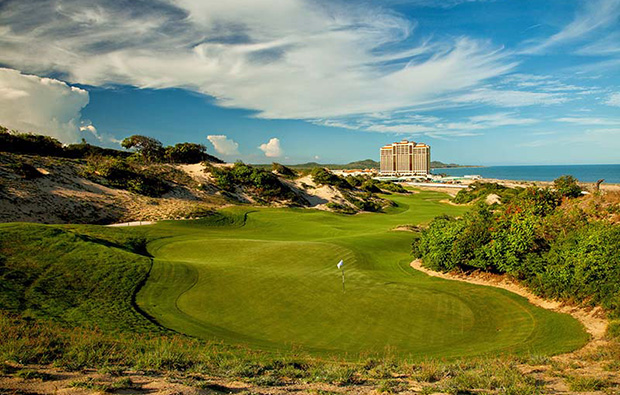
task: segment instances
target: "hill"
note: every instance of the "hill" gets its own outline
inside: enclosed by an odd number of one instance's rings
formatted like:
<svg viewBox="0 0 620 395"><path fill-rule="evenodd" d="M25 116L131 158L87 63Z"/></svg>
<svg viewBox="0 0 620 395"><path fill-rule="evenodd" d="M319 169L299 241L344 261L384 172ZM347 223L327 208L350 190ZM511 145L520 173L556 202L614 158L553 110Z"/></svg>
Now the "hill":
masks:
<svg viewBox="0 0 620 395"><path fill-rule="evenodd" d="M366 178L346 181L335 175L330 176L336 181L314 182L312 176L297 173L288 167L280 165L267 169L238 163L226 164L204 153L204 148L195 144L183 143L163 149L155 143L155 150L130 152L102 148L86 144L64 146L49 137L14 133L0 130L0 140L11 143L0 146L0 222L79 223L104 224L123 222L201 217L216 208L231 204L239 204L306 207L350 213L381 210L389 202L374 194L384 188L393 192L405 192L394 185L365 183ZM139 142L152 143L145 136L131 136Z"/></svg>
<svg viewBox="0 0 620 395"><path fill-rule="evenodd" d="M364 160L356 161L345 164L322 164L315 162L309 162L300 164L286 165L288 167L300 170L305 170L317 167L325 167L331 169L337 170L360 169L368 169L372 168L376 169L380 169L380 163L371 159L366 159ZM472 167L470 166L466 166L453 163L448 164L438 161L431 161L431 168L434 169L448 168L467 167ZM271 167L271 164L257 164L253 166L265 168Z"/></svg>
<svg viewBox="0 0 620 395"><path fill-rule="evenodd" d="M292 168L298 170L309 170L314 168L319 167L327 168L335 170L348 169L362 169L373 168L377 169L380 167L380 163L371 159L366 159L364 160L356 161L345 164L323 164L316 162L309 162L300 164L296 164L286 165L287 167ZM253 164L253 166L264 168L271 168L273 164Z"/></svg>
<svg viewBox="0 0 620 395"><path fill-rule="evenodd" d="M431 161L431 163L430 164L432 169L451 168L465 167L469 167L471 166L466 166L453 163L447 164L440 161Z"/></svg>

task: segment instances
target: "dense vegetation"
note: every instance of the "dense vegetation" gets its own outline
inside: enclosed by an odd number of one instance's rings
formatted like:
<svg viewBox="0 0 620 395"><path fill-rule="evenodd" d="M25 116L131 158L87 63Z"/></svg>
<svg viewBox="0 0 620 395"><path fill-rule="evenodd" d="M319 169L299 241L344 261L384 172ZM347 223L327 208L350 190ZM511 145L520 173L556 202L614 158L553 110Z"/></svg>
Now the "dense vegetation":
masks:
<svg viewBox="0 0 620 395"><path fill-rule="evenodd" d="M242 162L236 162L231 168L223 167L214 167L212 165L209 169L216 182L217 186L226 191L230 192L234 192L236 188L248 188L263 202L270 202L276 200L289 200L295 203L300 204L304 203L302 199L273 173L259 168L247 165Z"/></svg>
<svg viewBox="0 0 620 395"><path fill-rule="evenodd" d="M272 165L272 170L281 176L288 178L294 178L298 176L298 173L290 168L279 163L274 162Z"/></svg>
<svg viewBox="0 0 620 395"><path fill-rule="evenodd" d="M597 195L584 198L575 198L582 193L572 177L562 177L556 181L554 189L530 187L510 193L513 197L494 210L481 202L461 218L442 216L434 219L413 243L413 254L422 259L427 267L441 271L477 269L507 274L521 280L541 296L579 303L598 304L605 308L613 317L620 318L620 227L606 219L605 213L613 216L620 213L620 204L603 204L606 199L613 199L613 194L608 197ZM470 194L476 194L489 186L477 186ZM613 332L618 330L616 323L609 328Z"/></svg>
<svg viewBox="0 0 620 395"><path fill-rule="evenodd" d="M290 168L299 171L310 171L313 169L318 167L327 168L335 170L346 169L356 169L379 168L380 163L370 159L366 159L364 160L356 161L345 164L322 164L315 162L310 162L299 164L286 165ZM261 168L270 168L272 165L264 164L256 164L253 166Z"/></svg>
<svg viewBox="0 0 620 395"><path fill-rule="evenodd" d="M22 133L0 126L0 151L22 154L63 157L77 159L85 159L91 156L102 156L118 158L126 158L132 155L131 152L99 147L86 143L83 139L82 143L65 145L53 137L27 133ZM192 143L180 143L173 146L164 147L158 140L147 136L133 135L123 140L122 147L135 150L134 156L145 162L168 163L198 163L203 162L223 163L220 159L206 153L206 147L200 144Z"/></svg>
<svg viewBox="0 0 620 395"><path fill-rule="evenodd" d="M318 185L329 185L338 188L347 190L348 189L352 189L352 186L346 180L346 179L330 172L327 168L317 167L311 170L311 174L313 182Z"/></svg>
<svg viewBox="0 0 620 395"><path fill-rule="evenodd" d="M375 193L381 193L383 189L404 193L406 192L402 186L388 182L380 182L372 179L368 176L354 176L342 177L334 174L326 168L318 167L313 169L310 173L314 182L319 185L329 185L339 189L345 199L350 203L358 210L370 212L377 212L382 211L385 206L391 205L391 201L379 198ZM337 203L331 202L326 205L333 210L345 214L354 214L356 211L353 207ZM365 191L361 193L353 193L357 189Z"/></svg>
<svg viewBox="0 0 620 395"><path fill-rule="evenodd" d="M84 177L95 180L112 187L123 189L139 194L152 197L157 197L167 192L170 188L168 184L164 181L160 174L153 169L142 166L134 161L124 159L105 156L92 156L87 159L87 164L83 172Z"/></svg>
<svg viewBox="0 0 620 395"><path fill-rule="evenodd" d="M386 191L391 192L404 193L408 193L406 189L402 187L402 185L389 181L380 181L373 179L367 175L359 175L357 176L347 176L345 179L351 186L362 189L362 190L373 193L385 193Z"/></svg>
<svg viewBox="0 0 620 395"><path fill-rule="evenodd" d="M460 190L453 199L453 202L460 204L466 204L478 199L483 199L492 194L498 195L502 202L506 203L521 192L524 188L509 188L500 184L494 183L475 182L469 186L469 188Z"/></svg>

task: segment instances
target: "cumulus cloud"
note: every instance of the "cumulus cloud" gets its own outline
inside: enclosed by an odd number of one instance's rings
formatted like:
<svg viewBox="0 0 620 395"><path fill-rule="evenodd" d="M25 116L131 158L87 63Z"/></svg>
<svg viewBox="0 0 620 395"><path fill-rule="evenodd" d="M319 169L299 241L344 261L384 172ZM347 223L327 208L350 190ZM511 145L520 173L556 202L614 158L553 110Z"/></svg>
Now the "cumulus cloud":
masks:
<svg viewBox="0 0 620 395"><path fill-rule="evenodd" d="M609 97L605 102L606 105L620 107L620 92L617 93L614 93L609 96Z"/></svg>
<svg viewBox="0 0 620 395"><path fill-rule="evenodd" d="M236 155L240 155L238 150L239 144L225 135L208 135L207 138L211 143L216 151L220 154L227 156Z"/></svg>
<svg viewBox="0 0 620 395"><path fill-rule="evenodd" d="M351 8L340 2L323 2L319 4L305 0L233 0L223 1L179 0L122 3L102 0L96 6L80 0L65 0L60 3L10 0L3 4L0 26L4 26L0 39L0 62L33 73L61 73L68 81L99 86L114 83L153 88L183 87L215 97L219 105L257 110L259 118L323 119L349 115L376 113L435 103L452 93L479 86L482 82L510 71L515 65L506 54L486 42L464 38L431 41L414 35L415 24L394 12L366 3Z"/></svg>
<svg viewBox="0 0 620 395"><path fill-rule="evenodd" d="M120 144L122 141L109 134L105 133L101 133L90 121L84 120L79 128L80 131L83 132L83 136L85 140L99 144L108 145L109 143Z"/></svg>
<svg viewBox="0 0 620 395"><path fill-rule="evenodd" d="M0 68L0 124L11 129L48 135L56 138L65 143L72 143L80 140L80 128L81 110L89 103L89 95L87 91L79 88L70 86L63 82L53 79L23 74L16 70Z"/></svg>
<svg viewBox="0 0 620 395"><path fill-rule="evenodd" d="M270 157L278 157L282 156L283 152L280 145L280 140L277 138L271 138L267 143L261 144L258 148L264 152L265 156Z"/></svg>

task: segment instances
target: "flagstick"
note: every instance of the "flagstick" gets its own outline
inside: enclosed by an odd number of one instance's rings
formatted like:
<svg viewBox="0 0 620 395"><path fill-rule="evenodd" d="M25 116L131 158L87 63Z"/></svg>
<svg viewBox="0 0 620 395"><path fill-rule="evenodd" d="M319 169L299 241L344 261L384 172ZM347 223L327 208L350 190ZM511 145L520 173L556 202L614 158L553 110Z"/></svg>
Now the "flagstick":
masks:
<svg viewBox="0 0 620 395"><path fill-rule="evenodd" d="M345 290L345 275L344 268L342 268L342 279L343 293L347 292Z"/></svg>

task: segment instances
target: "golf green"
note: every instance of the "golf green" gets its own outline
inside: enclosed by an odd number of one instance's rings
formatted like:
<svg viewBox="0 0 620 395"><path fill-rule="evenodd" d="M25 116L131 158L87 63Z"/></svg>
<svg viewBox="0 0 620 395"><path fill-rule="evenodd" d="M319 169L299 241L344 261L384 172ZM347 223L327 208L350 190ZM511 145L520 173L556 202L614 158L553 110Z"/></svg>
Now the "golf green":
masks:
<svg viewBox="0 0 620 395"><path fill-rule="evenodd" d="M466 209L441 203L446 196L432 191L391 197L398 205L384 213L369 213L347 216L313 210L236 207L224 210L219 219L159 223L149 230L157 239L148 245L155 260L148 280L137 297L138 304L164 326L187 335L266 350L283 351L301 349L317 355L337 354L356 358L364 355L388 352L411 357L451 357L504 352L550 354L573 350L583 344L588 338L581 325L570 316L547 311L530 304L523 298L503 290L430 277L409 267L411 259L409 252L413 233L393 230L396 226L425 223L441 213L459 215ZM343 290L342 273L336 266L340 259L344 261L345 285Z"/></svg>

